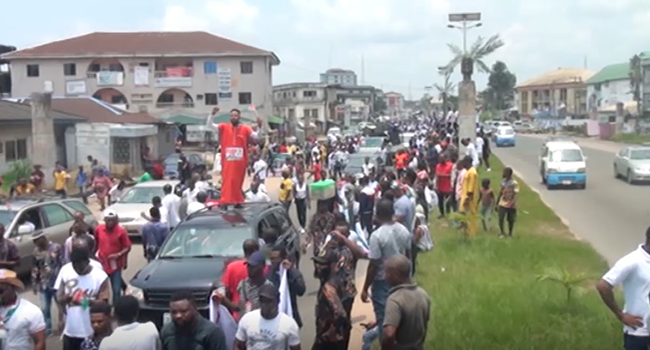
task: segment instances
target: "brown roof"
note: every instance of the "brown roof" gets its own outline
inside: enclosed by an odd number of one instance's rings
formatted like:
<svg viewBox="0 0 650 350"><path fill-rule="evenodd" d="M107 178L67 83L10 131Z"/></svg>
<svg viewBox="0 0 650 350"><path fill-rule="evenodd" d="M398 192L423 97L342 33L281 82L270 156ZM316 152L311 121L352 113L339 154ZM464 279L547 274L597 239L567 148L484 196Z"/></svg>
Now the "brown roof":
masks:
<svg viewBox="0 0 650 350"><path fill-rule="evenodd" d="M146 113L131 113L114 107L99 100L89 97L69 97L63 98L53 97L51 103L52 113L55 118L62 119L72 119L81 122L87 121L91 123L136 124L157 124L162 123L159 119ZM29 119L31 119L31 110L29 98L17 102L1 101L12 103L17 106L23 106L24 111L29 111Z"/></svg>
<svg viewBox="0 0 650 350"><path fill-rule="evenodd" d="M31 107L29 104L4 100L0 100L0 121L31 121L32 117L31 111ZM52 110L50 116L56 121L84 122L84 119L73 115L70 115Z"/></svg>
<svg viewBox="0 0 650 350"><path fill-rule="evenodd" d="M205 32L96 32L48 43L42 45L13 52L3 55L5 59L43 57L113 56L128 55L152 56L180 54L204 54L208 55L223 54L271 55L277 59L272 52L263 50L221 37Z"/></svg>
<svg viewBox="0 0 650 350"><path fill-rule="evenodd" d="M550 71L529 79L518 85L517 88L523 88L537 86L539 86L569 84L577 84L586 82L590 77L594 75L594 72L586 69L578 68L558 68L558 69Z"/></svg>

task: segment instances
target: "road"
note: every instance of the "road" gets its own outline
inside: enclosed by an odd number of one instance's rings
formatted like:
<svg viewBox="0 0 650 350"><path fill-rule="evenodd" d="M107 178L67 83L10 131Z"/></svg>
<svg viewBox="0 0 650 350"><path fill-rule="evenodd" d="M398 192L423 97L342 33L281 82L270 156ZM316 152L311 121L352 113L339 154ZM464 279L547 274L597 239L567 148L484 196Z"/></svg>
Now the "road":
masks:
<svg viewBox="0 0 650 350"><path fill-rule="evenodd" d="M555 189L550 191L542 184L539 172L538 159L544 137L533 135L518 135L516 147L510 148L493 148L494 152L506 166L510 166L527 184L540 193L542 199L548 205L567 223L572 232L580 238L589 242L611 264L643 243L646 230L650 224L650 185L630 185L621 180L615 179L613 175L613 157L624 145L601 141L576 139L587 158L587 186L586 190L568 189Z"/></svg>
<svg viewBox="0 0 650 350"><path fill-rule="evenodd" d="M316 299L319 283L313 276L313 265L310 259L312 254L301 257L300 269L304 276L306 284L306 294L298 299L298 305L304 325L301 331L302 349L310 349L315 336L315 309ZM352 314L353 328L349 349L360 349L362 343L361 338L363 330L359 323L366 323L374 319L373 312L371 304L363 304L357 296ZM142 246L135 241L129 256L129 265L124 274L124 278L127 282L147 263L142 254ZM280 178L269 178L266 183L271 199L277 200L280 183ZM359 291L364 280L367 266L366 261L359 261L357 269L357 283ZM47 344L47 350L62 350L62 344L59 337L48 337ZM37 296L30 291L26 291L20 296L40 306ZM293 223L298 226L297 214L294 205L289 212ZM99 210L97 204L91 202L90 206L99 220ZM54 316L53 324L56 330L58 317ZM308 218L312 215L308 211ZM53 308L53 314L57 312ZM312 208L316 207L314 202Z"/></svg>

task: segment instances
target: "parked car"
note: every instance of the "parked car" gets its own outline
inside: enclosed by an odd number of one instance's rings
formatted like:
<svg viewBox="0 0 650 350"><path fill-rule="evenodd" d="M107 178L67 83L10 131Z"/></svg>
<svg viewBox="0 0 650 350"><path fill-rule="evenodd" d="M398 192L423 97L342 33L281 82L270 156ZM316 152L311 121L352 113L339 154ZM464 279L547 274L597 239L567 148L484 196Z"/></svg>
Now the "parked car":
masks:
<svg viewBox="0 0 650 350"><path fill-rule="evenodd" d="M258 239L263 229L267 227L276 228L280 235L277 242L285 246L290 257L297 265L300 258L298 231L294 227L285 209L278 203L245 203L241 209L225 209L214 207L200 211L191 215L176 228L165 241L156 258L137 273L131 281L129 293L141 301L141 317L145 320L151 321L159 327L171 321L169 310L169 298L176 291L188 291L193 294L197 307L204 316L208 316L209 297L215 289L219 287L222 274L228 261L243 257L242 244L247 239Z"/></svg>
<svg viewBox="0 0 650 350"><path fill-rule="evenodd" d="M624 178L628 183L632 184L638 181L650 181L650 147L644 146L630 146L623 149L615 155L614 164L614 176L617 178Z"/></svg>
<svg viewBox="0 0 650 350"><path fill-rule="evenodd" d="M47 237L53 242L63 245L69 236L70 229L74 221L74 213L78 211L85 213L85 222L95 228L97 222L89 208L81 200L70 198L65 199L55 198L42 199L23 197L0 203L0 221L5 227L5 239L9 239L17 245L21 259L20 264L15 271L20 275L28 274L31 270L34 247L31 236L34 231L31 225L23 223L27 220L38 230L44 230Z"/></svg>
<svg viewBox="0 0 650 350"><path fill-rule="evenodd" d="M180 158L180 153L172 153L164 159L163 163L164 171L164 176L169 179L179 179L178 167L178 163ZM192 172L201 172L206 170L206 163L204 158L201 153L183 153L188 160L190 164L190 168Z"/></svg>
<svg viewBox="0 0 650 350"><path fill-rule="evenodd" d="M585 189L587 180L586 171L586 158L581 149L576 143L564 141L552 141L544 144L539 159L539 166L542 182L550 189L557 186L576 186L581 189Z"/></svg>

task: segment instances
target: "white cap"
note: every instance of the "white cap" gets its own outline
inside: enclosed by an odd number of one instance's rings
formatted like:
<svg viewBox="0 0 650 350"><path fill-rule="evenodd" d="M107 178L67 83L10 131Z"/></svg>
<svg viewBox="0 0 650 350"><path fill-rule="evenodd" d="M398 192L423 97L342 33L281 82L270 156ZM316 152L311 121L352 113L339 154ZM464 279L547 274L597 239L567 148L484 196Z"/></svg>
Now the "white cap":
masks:
<svg viewBox="0 0 650 350"><path fill-rule="evenodd" d="M104 218L116 218L118 216L116 212L112 209L108 209L104 211Z"/></svg>

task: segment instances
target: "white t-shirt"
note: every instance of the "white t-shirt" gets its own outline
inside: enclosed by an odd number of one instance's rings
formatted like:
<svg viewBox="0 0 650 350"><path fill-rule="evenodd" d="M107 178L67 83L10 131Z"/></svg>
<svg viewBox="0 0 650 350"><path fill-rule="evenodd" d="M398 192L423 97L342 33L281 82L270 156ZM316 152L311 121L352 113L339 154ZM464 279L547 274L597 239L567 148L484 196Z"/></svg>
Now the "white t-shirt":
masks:
<svg viewBox="0 0 650 350"><path fill-rule="evenodd" d="M471 142L466 146L465 153L466 156L470 156L472 159L472 166L477 167L480 163L477 150L475 145Z"/></svg>
<svg viewBox="0 0 650 350"><path fill-rule="evenodd" d="M643 248L641 244L636 250L630 253L619 260L615 264L603 277L606 282L613 286L622 285L625 301L624 312L636 316L642 317L644 326L640 327L635 330L628 326L624 326L624 333L636 336L649 336L649 332L648 325L650 321L650 305L648 299L650 292L650 255Z"/></svg>
<svg viewBox="0 0 650 350"><path fill-rule="evenodd" d="M260 159L259 160L255 162L253 166L253 170L254 174L257 174L260 180L265 180L266 176L267 163L264 160Z"/></svg>
<svg viewBox="0 0 650 350"><path fill-rule="evenodd" d="M365 164L365 162L362 166L363 172L365 176L369 176L372 171L373 169L374 171L375 165L372 163Z"/></svg>
<svg viewBox="0 0 650 350"><path fill-rule="evenodd" d="M161 343L156 326L151 322L143 323L135 322L130 324L118 327L113 331L112 335L104 339L101 343L99 350L157 350L161 349Z"/></svg>
<svg viewBox="0 0 650 350"><path fill-rule="evenodd" d="M483 153L484 141L482 137L477 137L475 143L476 145L476 149L477 153L481 154Z"/></svg>
<svg viewBox="0 0 650 350"><path fill-rule="evenodd" d="M249 190L245 192L245 198L247 202L257 203L262 202L270 202L270 199L268 195L264 192L262 192L258 187L258 189L257 193L253 193L253 192Z"/></svg>
<svg viewBox="0 0 650 350"><path fill-rule="evenodd" d="M34 345L32 335L46 329L44 317L40 308L27 300L18 297L16 309L4 325L7 333L7 338L3 350L34 350ZM0 315L4 320L7 314L14 306L8 307L0 307Z"/></svg>
<svg viewBox="0 0 650 350"><path fill-rule="evenodd" d="M96 268L91 259L91 266L93 266L91 272L86 275L78 275L71 263L64 265L60 271L54 286L55 289L65 288L65 293L71 295L78 290L83 290L88 297L94 299L98 296L101 286L108 277L102 269ZM91 336L93 333L90 320L90 309L79 306L67 306L67 317L63 334L75 338L85 338Z"/></svg>
<svg viewBox="0 0 650 350"><path fill-rule="evenodd" d="M263 318L259 309L246 313L240 320L236 334L236 339L246 343L246 350L266 350L287 349L292 346L296 346L300 344L300 338L298 326L294 319L281 312L273 319L269 320Z"/></svg>
<svg viewBox="0 0 650 350"><path fill-rule="evenodd" d="M195 201L193 201L189 203L188 204L186 212L186 216L187 214L188 216L206 207L204 203L202 203Z"/></svg>
<svg viewBox="0 0 650 350"><path fill-rule="evenodd" d="M180 204L181 199L176 195L172 193L165 196L162 200L162 206L166 211L166 218L165 222L166 222L172 227L176 227L180 222L179 212Z"/></svg>

